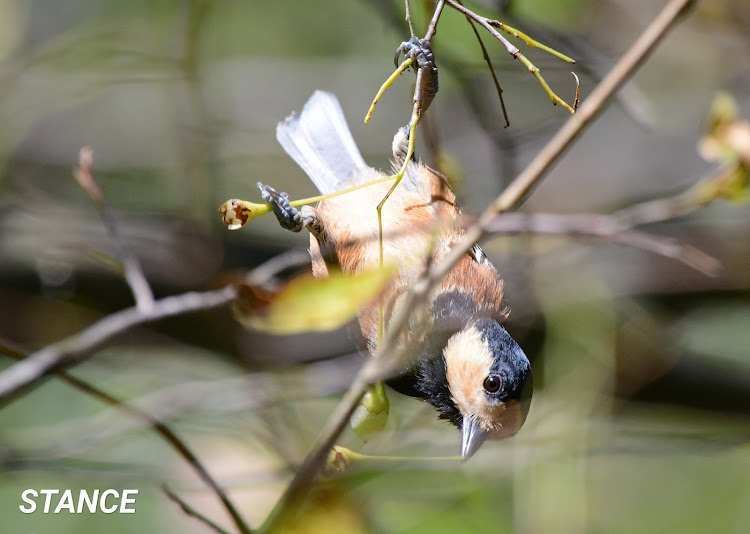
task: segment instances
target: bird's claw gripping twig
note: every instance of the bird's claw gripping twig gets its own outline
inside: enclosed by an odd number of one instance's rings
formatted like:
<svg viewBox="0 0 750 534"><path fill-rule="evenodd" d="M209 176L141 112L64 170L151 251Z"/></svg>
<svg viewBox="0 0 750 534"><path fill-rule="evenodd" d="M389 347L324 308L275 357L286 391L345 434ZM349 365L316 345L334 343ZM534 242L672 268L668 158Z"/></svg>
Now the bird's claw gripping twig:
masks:
<svg viewBox="0 0 750 534"><path fill-rule="evenodd" d="M258 182L257 185L260 190L263 200L271 206L276 217L280 225L285 229L295 232L300 232L305 226L305 222L303 217L297 209L290 204L288 193L283 192L279 192L270 186Z"/></svg>
<svg viewBox="0 0 750 534"><path fill-rule="evenodd" d="M438 70L432 50L430 41L413 36L409 41L402 42L394 54L394 63L397 67L399 58L402 54L408 59L413 59L416 66L422 77L418 85L415 95L415 101L419 100L420 106L420 112L424 113L434 98L438 90Z"/></svg>
<svg viewBox="0 0 750 534"><path fill-rule="evenodd" d="M402 42L394 54L394 66L398 67L400 54L404 54L405 58L413 58L417 64L418 68L436 68L434 62L434 56L431 48L431 44L429 40L423 39L414 36L408 41Z"/></svg>

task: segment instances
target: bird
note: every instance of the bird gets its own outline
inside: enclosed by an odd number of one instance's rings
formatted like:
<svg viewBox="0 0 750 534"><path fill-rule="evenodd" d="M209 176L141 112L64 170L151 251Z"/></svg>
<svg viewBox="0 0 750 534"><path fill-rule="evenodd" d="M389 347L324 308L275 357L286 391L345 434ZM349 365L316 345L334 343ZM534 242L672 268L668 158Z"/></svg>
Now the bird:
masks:
<svg viewBox="0 0 750 534"><path fill-rule="evenodd" d="M410 324L408 364L387 384L398 392L424 400L436 408L439 419L447 420L461 431L461 456L468 460L486 441L513 436L521 428L529 411L533 382L530 359L502 325L509 312L503 301L504 281L478 244L473 246L430 294L422 314L417 313ZM282 227L292 231L309 230L313 276L323 278L334 268L353 275L380 266L379 228L376 207L394 182L383 181L388 175L367 165L354 142L338 100L331 92L315 91L300 113L293 113L277 125L277 139L289 156L302 168L322 194L330 194L379 180L376 184L320 201L316 206L292 207L288 195L258 182L263 199L270 204ZM382 296L386 326L408 290L417 280L427 263L441 261L453 243L465 236L466 224L446 176L411 158L400 183L382 209L383 260L398 265L397 274ZM374 303L359 311L358 322L370 352L377 350L379 303ZM409 126L398 129L392 145L394 170L402 167L405 159Z"/></svg>

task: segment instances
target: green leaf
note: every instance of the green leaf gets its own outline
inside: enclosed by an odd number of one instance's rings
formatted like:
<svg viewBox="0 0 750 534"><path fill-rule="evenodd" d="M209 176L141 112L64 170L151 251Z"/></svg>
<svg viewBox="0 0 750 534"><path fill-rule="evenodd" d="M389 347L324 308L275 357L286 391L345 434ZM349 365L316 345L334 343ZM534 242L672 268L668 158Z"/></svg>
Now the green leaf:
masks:
<svg viewBox="0 0 750 534"><path fill-rule="evenodd" d="M235 304L235 313L238 320L249 327L276 334L292 334L313 331L329 331L337 329L349 321L369 302L379 294L395 273L395 268L385 268L352 275L347 275L337 271L330 272L329 278L319 279L306 275L291 280L274 294L256 286L242 285L238 288L238 297Z"/></svg>
<svg viewBox="0 0 750 534"><path fill-rule="evenodd" d="M363 441L367 441L371 438L383 431L387 423L389 412L389 401L386 395L382 382L379 382L369 388L359 405L351 416L350 423L353 429Z"/></svg>

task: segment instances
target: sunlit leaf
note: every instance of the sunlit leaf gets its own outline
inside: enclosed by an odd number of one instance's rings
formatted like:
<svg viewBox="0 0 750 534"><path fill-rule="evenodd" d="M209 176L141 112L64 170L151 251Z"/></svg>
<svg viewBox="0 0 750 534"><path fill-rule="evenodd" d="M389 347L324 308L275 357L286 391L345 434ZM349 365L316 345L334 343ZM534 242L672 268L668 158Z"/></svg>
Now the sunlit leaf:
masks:
<svg viewBox="0 0 750 534"><path fill-rule="evenodd" d="M362 307L377 296L394 274L395 268L385 268L381 270L368 271L354 275L347 275L340 272L331 272L329 278L317 279L307 275L296 278L286 284L276 293L252 285L241 285L238 289L238 296L235 307L236 317L246 326L276 334L290 334L314 331L329 331L337 329L350 321Z"/></svg>

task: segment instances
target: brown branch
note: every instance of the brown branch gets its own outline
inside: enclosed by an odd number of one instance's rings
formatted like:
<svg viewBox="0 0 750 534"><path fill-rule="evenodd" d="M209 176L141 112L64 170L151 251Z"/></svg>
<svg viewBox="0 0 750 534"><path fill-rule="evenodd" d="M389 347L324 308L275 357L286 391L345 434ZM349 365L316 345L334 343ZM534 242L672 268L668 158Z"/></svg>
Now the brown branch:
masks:
<svg viewBox="0 0 750 534"><path fill-rule="evenodd" d="M496 20L489 19L479 15L467 8L458 0L444 0L448 5L479 24L484 28L494 37L503 44L509 54L515 59L519 60L539 82L554 105L560 104L573 115L576 110L568 104L554 92L542 76L539 68L534 65L518 48L510 43L508 39L499 33L495 28L500 28L516 37L522 38L528 45L538 47L553 55L571 63L576 63L573 59L537 42L524 34Z"/></svg>
<svg viewBox="0 0 750 534"><path fill-rule="evenodd" d="M445 0L438 0L433 16L428 26L424 39L430 41L432 40L435 35L437 30L437 26L445 4Z"/></svg>
<svg viewBox="0 0 750 534"><path fill-rule="evenodd" d="M185 502L164 483L161 488L168 498L179 505L186 514L199 520L219 534L230 534L230 532L226 530L210 519Z"/></svg>
<svg viewBox="0 0 750 534"><path fill-rule="evenodd" d="M79 157L79 165L73 175L84 190L89 194L95 205L102 221L112 237L119 257L123 266L124 276L130 288L137 306L141 311L146 312L153 306L154 298L152 291L147 281L139 261L122 237L117 224L114 210L107 200L93 175L93 150L89 147L85 147L80 150Z"/></svg>
<svg viewBox="0 0 750 534"><path fill-rule="evenodd" d="M392 353L413 312L430 291L455 265L474 244L487 234L487 229L498 213L507 211L521 203L527 193L544 175L599 112L616 91L647 57L675 23L679 16L695 0L671 0L612 70L594 90L575 115L571 117L525 170L484 212L477 223L468 229L465 237L455 245L443 260L428 267L406 295L402 306L394 316L378 351L378 356L368 359L328 420L320 436L262 527L263 532L273 531L286 520L287 516L310 490L324 465L329 451L343 430L368 385L387 375L401 355Z"/></svg>
<svg viewBox="0 0 750 534"><path fill-rule="evenodd" d="M720 262L715 258L690 245L685 245L670 237L652 235L621 225L615 215L579 214L575 215L504 213L498 215L488 228L490 233L522 233L526 232L569 236L577 235L601 238L614 243L644 250L666 257L674 259L708 276L716 276L721 268Z"/></svg>
<svg viewBox="0 0 750 534"><path fill-rule="evenodd" d="M36 352L0 373L0 404L8 402L23 390L38 383L47 376L55 371L83 361L95 350L116 335L138 325L173 316L210 309L227 304L235 298L235 288L227 286L221 289L201 293L193 292L165 298L154 302L152 308L146 311L133 307L117 312L105 317L82 331Z"/></svg>
<svg viewBox="0 0 750 534"><path fill-rule="evenodd" d="M54 372L56 376L76 389L145 422L173 448L194 470L198 475L213 491L221 501L237 527L242 534L251 534L251 530L247 525L223 489L188 446L163 422L153 415L129 403L115 397L91 384L72 375L61 369ZM2 351L17 360L23 360L28 357L25 352L15 347L11 347L7 342L2 342Z"/></svg>
<svg viewBox="0 0 750 534"><path fill-rule="evenodd" d="M263 372L213 381L195 380L168 386L128 400L128 404L164 424L169 424L188 414L203 414L211 417L259 411L291 403L308 402L312 399L339 394L347 389L361 362L360 353L351 353L320 362L306 364L295 370L288 370L280 376L272 378ZM118 425L111 425L113 407L99 412L78 422L75 426L73 437L55 444L54 448L46 446L34 456L55 454L56 458L99 447L105 442L116 440L126 433L148 427L151 421L143 418L131 418ZM55 425L45 425L42 429L31 428L19 434L20 438L32 443L48 443L50 434L56 435ZM0 355L8 344L0 338ZM325 379L311 379L315 376Z"/></svg>
<svg viewBox="0 0 750 534"><path fill-rule="evenodd" d="M503 90L500 84L488 53L480 34L475 25L474 21L468 15L464 17L470 25L481 48L484 60L490 71L496 90L499 99L504 120L504 127L509 127L510 125L509 119L503 95ZM461 0L457 2L462 5Z"/></svg>
<svg viewBox="0 0 750 534"><path fill-rule="evenodd" d="M410 37L414 37L415 35L414 28L412 22L410 8L410 0L405 0L405 19L408 25L410 33Z"/></svg>
<svg viewBox="0 0 750 534"><path fill-rule="evenodd" d="M485 17L478 15L464 6L459 1L446 0L448 5L460 12L466 17L474 20L487 30L494 37L503 44L509 54L515 58L520 54L520 50L494 28L490 22L490 20Z"/></svg>

